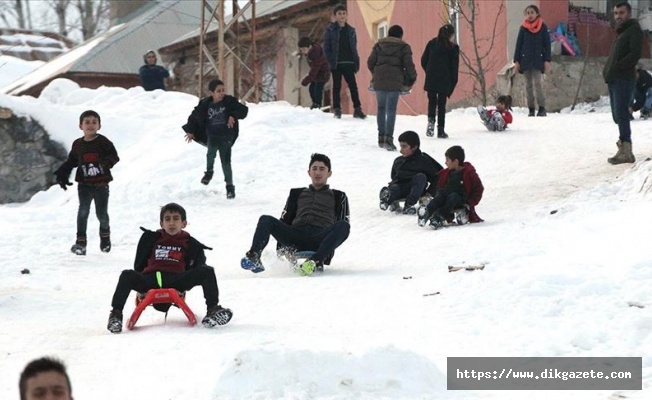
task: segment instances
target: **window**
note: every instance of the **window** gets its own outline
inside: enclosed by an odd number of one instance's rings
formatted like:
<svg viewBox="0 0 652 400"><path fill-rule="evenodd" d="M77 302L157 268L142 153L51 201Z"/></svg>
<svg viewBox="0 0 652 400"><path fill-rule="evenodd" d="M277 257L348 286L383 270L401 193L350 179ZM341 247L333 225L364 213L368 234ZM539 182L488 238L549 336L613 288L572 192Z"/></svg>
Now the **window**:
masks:
<svg viewBox="0 0 652 400"><path fill-rule="evenodd" d="M387 23L386 19L375 24L376 30L375 28L376 36L376 40L378 40L384 38L388 36L388 28L389 30L388 21Z"/></svg>

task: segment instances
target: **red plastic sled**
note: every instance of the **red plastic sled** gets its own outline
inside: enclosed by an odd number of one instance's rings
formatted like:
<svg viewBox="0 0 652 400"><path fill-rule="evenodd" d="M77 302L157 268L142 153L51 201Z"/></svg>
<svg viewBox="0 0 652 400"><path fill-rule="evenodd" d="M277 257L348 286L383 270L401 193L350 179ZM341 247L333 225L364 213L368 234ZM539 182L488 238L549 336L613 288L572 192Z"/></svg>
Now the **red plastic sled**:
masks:
<svg viewBox="0 0 652 400"><path fill-rule="evenodd" d="M197 322L195 315L185 302L176 289L168 288L162 288L158 289L153 289L149 290L144 298L140 301L129 319L127 326L128 329L133 329L141 314L147 306L162 303L166 303L175 305L183 311L191 325L195 325Z"/></svg>

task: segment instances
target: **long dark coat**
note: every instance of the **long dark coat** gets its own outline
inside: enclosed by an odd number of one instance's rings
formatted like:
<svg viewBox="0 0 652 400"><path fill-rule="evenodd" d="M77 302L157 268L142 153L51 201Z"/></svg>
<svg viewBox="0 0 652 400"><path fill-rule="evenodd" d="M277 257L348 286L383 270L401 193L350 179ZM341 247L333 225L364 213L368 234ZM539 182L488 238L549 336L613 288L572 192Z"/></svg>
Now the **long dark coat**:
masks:
<svg viewBox="0 0 652 400"><path fill-rule="evenodd" d="M443 94L450 98L458 81L459 59L460 50L458 44L440 45L438 38L434 38L428 42L421 59L421 65L425 72L425 79L424 90Z"/></svg>

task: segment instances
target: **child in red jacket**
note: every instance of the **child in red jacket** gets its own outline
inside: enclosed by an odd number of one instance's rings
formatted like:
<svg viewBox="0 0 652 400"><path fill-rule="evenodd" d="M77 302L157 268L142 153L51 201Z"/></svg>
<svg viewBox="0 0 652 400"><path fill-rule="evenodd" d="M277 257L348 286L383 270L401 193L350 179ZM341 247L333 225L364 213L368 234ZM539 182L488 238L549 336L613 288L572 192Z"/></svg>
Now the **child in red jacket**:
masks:
<svg viewBox="0 0 652 400"><path fill-rule="evenodd" d="M321 46L317 43L315 43L307 37L301 37L298 43L299 50L302 55L306 56L310 67L309 73L301 82L302 85L308 87L312 102L310 109L321 108L324 87L330 76L330 71L326 57Z"/></svg>
<svg viewBox="0 0 652 400"><path fill-rule="evenodd" d="M484 124L489 131L504 131L511 122L512 124L513 118L511 112L512 97L508 95L502 95L497 98L495 104L495 110L488 110L481 106L478 106L478 112Z"/></svg>
<svg viewBox="0 0 652 400"><path fill-rule="evenodd" d="M432 227L436 229L442 227L445 221L453 221L455 209L468 208L468 222L483 222L475 211L475 207L481 200L484 188L480 179L475 169L471 163L465 161L465 154L463 148L459 146L453 146L445 152L447 168L439 172L439 177L436 194L426 207L420 207L417 212L419 226L425 226L429 220Z"/></svg>

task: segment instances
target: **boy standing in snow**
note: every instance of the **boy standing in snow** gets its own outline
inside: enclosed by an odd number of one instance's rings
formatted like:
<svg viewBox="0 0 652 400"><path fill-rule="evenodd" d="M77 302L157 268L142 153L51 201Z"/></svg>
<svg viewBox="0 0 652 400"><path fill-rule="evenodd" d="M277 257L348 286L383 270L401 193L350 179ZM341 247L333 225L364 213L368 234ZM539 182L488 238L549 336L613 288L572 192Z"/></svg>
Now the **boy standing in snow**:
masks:
<svg viewBox="0 0 652 400"><path fill-rule="evenodd" d="M232 317L232 310L219 306L219 293L214 269L206 264L204 249L211 249L198 241L183 230L187 225L185 208L175 203L170 203L160 208L160 229L155 232L141 228L144 232L141 237L137 247L133 270L123 270L121 274L112 299L112 310L109 317L107 329L113 333L119 333L122 329L122 312L131 289L145 294L148 290L158 288L158 279L164 288L173 288L179 291L186 291L198 285L202 286L207 307L207 313L201 322L206 328L227 324Z"/></svg>
<svg viewBox="0 0 652 400"><path fill-rule="evenodd" d="M202 99L194 109L182 129L186 132L185 139L189 143L193 140L207 147L206 163L207 167L201 182L207 186L213 176L214 163L218 149L226 186L226 199L235 199L235 190L231 165L231 149L239 133L238 120L247 117L248 107L238 101L235 97L225 94L225 87L223 82L216 78L209 83L208 88L210 95Z"/></svg>
<svg viewBox="0 0 652 400"><path fill-rule="evenodd" d="M453 210L467 206L469 210L469 222L483 222L475 211L475 207L481 200L484 188L480 179L475 169L471 163L465 161L465 154L463 148L459 146L453 146L445 152L447 169L440 171L436 194L426 207L420 207L418 211L418 226L424 226L430 219L430 225L435 228L439 228L443 226L444 221L451 220L453 216Z"/></svg>
<svg viewBox="0 0 652 400"><path fill-rule="evenodd" d="M91 202L95 202L96 214L100 223L100 248L102 252L109 252L111 248L108 208L109 192L109 182L113 180L110 169L120 160L112 142L104 136L98 133L101 128L101 122L99 114L91 109L82 113L79 118L79 127L83 132L84 136L75 140L67 159L55 172L56 181L64 191L73 184L69 182L69 177L73 168L77 168L75 179L78 183L78 191L79 205L77 217L77 239L70 251L78 255L85 255L87 243L86 231Z"/></svg>
<svg viewBox="0 0 652 400"><path fill-rule="evenodd" d="M398 203L399 199L406 198L402 213L416 215L415 205L421 196L425 195L428 184L433 191L437 184L438 174L443 168L440 164L427 154L420 150L420 140L418 134L413 131L406 131L398 137L401 155L395 159L391 171L391 182L380 190L380 210L401 211Z"/></svg>
<svg viewBox="0 0 652 400"><path fill-rule="evenodd" d="M298 43L299 50L302 55L306 56L310 67L309 74L300 82L304 86L308 85L308 89L311 97L312 103L310 109L321 108L324 84L329 80L330 73L327 61L321 46L317 43L315 43L307 37L302 37Z"/></svg>
<svg viewBox="0 0 652 400"><path fill-rule="evenodd" d="M334 254L335 249L347 239L350 231L348 198L344 192L330 188L327 182L332 173L330 160L326 155L314 153L311 157L308 173L313 183L306 188L295 188L291 190L280 219L267 215L261 216L255 231L251 247L241 262L241 268L257 273L265 270L260 258L263 250L269 242L270 234L278 241L279 253L298 251L315 251L315 254L299 266L300 273L310 276L315 270L323 272L323 264L329 264Z"/></svg>
<svg viewBox="0 0 652 400"><path fill-rule="evenodd" d="M508 95L501 95L496 100L494 110L488 110L481 106L478 106L477 110L486 128L490 131L504 131L508 125L512 123L513 119L511 112L512 97Z"/></svg>

